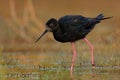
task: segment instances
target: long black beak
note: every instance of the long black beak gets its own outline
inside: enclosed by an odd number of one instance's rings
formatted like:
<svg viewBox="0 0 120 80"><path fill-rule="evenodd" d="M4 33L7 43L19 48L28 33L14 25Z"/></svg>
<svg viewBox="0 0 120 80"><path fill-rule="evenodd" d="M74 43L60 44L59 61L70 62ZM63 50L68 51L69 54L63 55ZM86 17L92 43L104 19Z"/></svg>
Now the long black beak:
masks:
<svg viewBox="0 0 120 80"><path fill-rule="evenodd" d="M35 42L35 43L39 41L39 39L40 39L48 32L47 28L40 36Z"/></svg>

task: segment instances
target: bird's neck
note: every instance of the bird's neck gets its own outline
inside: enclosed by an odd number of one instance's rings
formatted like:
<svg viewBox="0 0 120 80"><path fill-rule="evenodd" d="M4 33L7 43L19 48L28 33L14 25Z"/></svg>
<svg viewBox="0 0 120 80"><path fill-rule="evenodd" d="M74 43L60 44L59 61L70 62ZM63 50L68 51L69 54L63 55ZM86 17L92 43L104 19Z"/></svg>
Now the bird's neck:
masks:
<svg viewBox="0 0 120 80"><path fill-rule="evenodd" d="M60 27L59 28L59 25L57 29L53 31L53 35L55 39L56 40L60 42L65 42L65 36Z"/></svg>
<svg viewBox="0 0 120 80"><path fill-rule="evenodd" d="M52 31L53 33L59 31L60 29L59 25L55 26L55 27Z"/></svg>

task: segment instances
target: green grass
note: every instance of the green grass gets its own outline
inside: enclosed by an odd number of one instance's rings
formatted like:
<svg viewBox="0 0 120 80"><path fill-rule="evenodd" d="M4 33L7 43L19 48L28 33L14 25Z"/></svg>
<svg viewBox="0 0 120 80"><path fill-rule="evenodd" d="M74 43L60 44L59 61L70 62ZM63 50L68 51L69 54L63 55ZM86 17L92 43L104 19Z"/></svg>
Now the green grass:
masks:
<svg viewBox="0 0 120 80"><path fill-rule="evenodd" d="M6 62L4 62L4 59L2 55L3 47L0 47L0 79L2 80L6 80L4 76L5 74L6 76L7 71L6 70L2 65L6 64Z"/></svg>
<svg viewBox="0 0 120 80"><path fill-rule="evenodd" d="M8 52L1 48L0 55L1 60L0 65L2 65L0 74L2 77L3 79L8 73L9 77L10 75L9 80L17 80L21 79L30 80L30 79L37 80L72 80L70 76L69 69L70 69L72 54L71 50L70 43L62 44L57 42L53 40L49 41L44 37L38 44L31 44L27 47L23 48L25 46L23 45L19 49L12 47L14 48L9 50L13 50L17 49L19 51L17 52L13 52L8 50ZM119 44L119 39L116 39L111 42L108 40L103 40L107 38L104 38L99 40L93 39L95 37L89 36L88 37L94 46L95 50L94 54L95 58L95 62L96 68L94 69L92 69L91 62L91 57L89 48L82 40L77 42L76 41L77 52L77 56L75 61L74 72L74 80L86 80L90 79L105 80L110 80L112 79L119 80L120 68L120 58ZM5 64L8 67L4 67ZM50 45L53 45L51 48ZM47 44L43 44L47 42ZM94 36L97 37L98 39L98 36ZM101 36L100 36L101 38L103 37ZM8 78L5 79L8 80ZM19 77L14 77L17 76Z"/></svg>
<svg viewBox="0 0 120 80"><path fill-rule="evenodd" d="M15 53L2 53L1 51L1 55L2 61L1 65L5 65L9 67L4 67L0 68L1 70L0 74L4 77L6 74L13 75L8 79L20 80L18 79L23 79L27 80L31 79L36 80L72 80L69 72L71 62L72 54L71 52L66 50L66 52L45 52L47 53L41 52L30 52L32 53L28 52L24 53L23 52ZM84 49L85 47L84 43L81 49L77 48L77 55L74 68L74 80L86 80L90 79L105 80L110 80L111 78L117 80L119 80L120 68L120 56L119 52L114 50L110 50L109 48L113 47L111 46L107 46L109 47L102 49L104 48L96 49L95 52L95 62L96 68L94 69L92 69L90 58L91 58L89 49ZM20 76L19 77L15 77L16 74ZM3 56L7 58L2 58ZM79 45L78 43L77 46ZM61 50L63 50L62 48Z"/></svg>

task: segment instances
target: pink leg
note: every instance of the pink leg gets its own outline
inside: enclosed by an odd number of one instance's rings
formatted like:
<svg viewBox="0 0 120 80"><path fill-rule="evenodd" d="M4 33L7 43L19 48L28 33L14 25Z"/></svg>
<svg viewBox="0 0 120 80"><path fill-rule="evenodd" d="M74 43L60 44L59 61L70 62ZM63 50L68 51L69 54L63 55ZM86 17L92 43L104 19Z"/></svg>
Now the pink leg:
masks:
<svg viewBox="0 0 120 80"><path fill-rule="evenodd" d="M91 54L92 66L95 67L94 62L94 47L85 37L84 40L89 46L91 51Z"/></svg>
<svg viewBox="0 0 120 80"><path fill-rule="evenodd" d="M75 42L71 42L73 52L72 61L72 62L71 66L70 71L72 77L74 63L76 55L76 53Z"/></svg>

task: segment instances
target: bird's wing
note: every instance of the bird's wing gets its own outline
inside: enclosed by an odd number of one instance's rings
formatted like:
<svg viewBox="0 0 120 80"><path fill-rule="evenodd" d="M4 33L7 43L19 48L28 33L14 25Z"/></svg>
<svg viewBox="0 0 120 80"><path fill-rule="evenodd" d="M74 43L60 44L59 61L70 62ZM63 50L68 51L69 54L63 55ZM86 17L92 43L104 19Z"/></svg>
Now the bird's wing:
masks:
<svg viewBox="0 0 120 80"><path fill-rule="evenodd" d="M69 15L65 16L59 19L59 22L58 20L61 30L63 30L63 32L68 31L66 30L78 31L83 28L84 28L84 25L86 25L88 21L88 19L80 15Z"/></svg>

